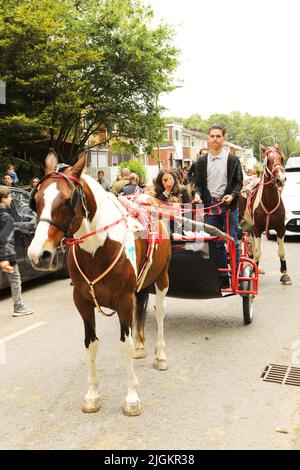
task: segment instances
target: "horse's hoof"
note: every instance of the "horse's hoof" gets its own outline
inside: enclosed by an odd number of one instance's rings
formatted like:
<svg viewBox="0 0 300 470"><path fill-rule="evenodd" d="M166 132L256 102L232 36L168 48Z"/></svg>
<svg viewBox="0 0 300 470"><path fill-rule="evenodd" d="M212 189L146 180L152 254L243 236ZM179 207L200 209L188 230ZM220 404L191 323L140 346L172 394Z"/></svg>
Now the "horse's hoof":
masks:
<svg viewBox="0 0 300 470"><path fill-rule="evenodd" d="M166 359L160 359L156 358L154 362L154 368L161 371L169 369L168 368L168 364Z"/></svg>
<svg viewBox="0 0 300 470"><path fill-rule="evenodd" d="M135 359L141 359L146 357L146 352L144 348L138 348L134 350L133 357Z"/></svg>
<svg viewBox="0 0 300 470"><path fill-rule="evenodd" d="M137 416L141 414L141 403L142 402L138 401L134 403L131 403L125 402L123 410L123 413L127 416Z"/></svg>
<svg viewBox="0 0 300 470"><path fill-rule="evenodd" d="M95 413L99 411L101 407L99 399L95 399L91 400L85 400L81 410L84 413Z"/></svg>
<svg viewBox="0 0 300 470"><path fill-rule="evenodd" d="M280 281L281 282L285 285L292 285L292 282L290 278L287 274L285 274L281 276Z"/></svg>
<svg viewBox="0 0 300 470"><path fill-rule="evenodd" d="M261 274L265 274L265 272L263 268L259 267L258 269L258 273Z"/></svg>

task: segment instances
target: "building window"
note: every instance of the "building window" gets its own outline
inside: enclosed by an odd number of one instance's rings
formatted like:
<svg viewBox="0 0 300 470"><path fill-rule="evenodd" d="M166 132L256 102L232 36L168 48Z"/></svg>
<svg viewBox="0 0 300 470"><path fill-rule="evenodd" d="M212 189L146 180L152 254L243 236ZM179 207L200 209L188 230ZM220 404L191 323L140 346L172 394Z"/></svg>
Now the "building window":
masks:
<svg viewBox="0 0 300 470"><path fill-rule="evenodd" d="M178 141L180 140L180 134L179 130L175 130L175 140Z"/></svg>
<svg viewBox="0 0 300 470"><path fill-rule="evenodd" d="M190 140L188 136L183 136L183 147L189 147L190 145Z"/></svg>
<svg viewBox="0 0 300 470"><path fill-rule="evenodd" d="M191 147L195 147L195 140L193 137L191 140Z"/></svg>
<svg viewBox="0 0 300 470"><path fill-rule="evenodd" d="M164 139L165 141L169 141L169 129L167 128L165 129L164 130Z"/></svg>
<svg viewBox="0 0 300 470"><path fill-rule="evenodd" d="M112 166L117 166L119 162L119 160L117 155L112 155Z"/></svg>

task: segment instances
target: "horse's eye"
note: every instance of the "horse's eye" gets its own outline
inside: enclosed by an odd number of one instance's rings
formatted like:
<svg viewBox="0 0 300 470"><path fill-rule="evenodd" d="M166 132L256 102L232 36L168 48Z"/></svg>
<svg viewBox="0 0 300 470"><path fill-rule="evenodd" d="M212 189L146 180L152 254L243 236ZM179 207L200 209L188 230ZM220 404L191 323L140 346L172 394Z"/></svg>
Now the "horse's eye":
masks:
<svg viewBox="0 0 300 470"><path fill-rule="evenodd" d="M71 205L71 203L70 205L71 199L68 199L64 201L63 206L67 206L67 207Z"/></svg>

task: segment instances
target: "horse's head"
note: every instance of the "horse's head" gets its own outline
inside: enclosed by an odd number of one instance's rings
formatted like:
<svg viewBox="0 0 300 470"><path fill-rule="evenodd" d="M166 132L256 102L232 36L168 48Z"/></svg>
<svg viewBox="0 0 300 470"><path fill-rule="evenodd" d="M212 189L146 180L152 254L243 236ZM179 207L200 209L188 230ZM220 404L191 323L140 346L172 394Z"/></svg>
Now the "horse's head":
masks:
<svg viewBox="0 0 300 470"><path fill-rule="evenodd" d="M283 153L279 148L277 144L272 147L265 147L261 146L262 151L262 155L265 161L264 170L264 174L267 180L272 181L279 189L283 189L286 180L284 167L283 166Z"/></svg>
<svg viewBox="0 0 300 470"><path fill-rule="evenodd" d="M82 183L80 180L81 174L85 165L85 157L80 158L75 165L62 169L62 172L57 170L57 157L54 151L50 150L46 158L46 166L45 175L31 194L30 202L31 208L37 212L37 225L35 235L28 249L28 256L32 264L35 269L48 271L57 269L57 248L64 236L73 234L79 227L83 218L87 215L86 203Z"/></svg>

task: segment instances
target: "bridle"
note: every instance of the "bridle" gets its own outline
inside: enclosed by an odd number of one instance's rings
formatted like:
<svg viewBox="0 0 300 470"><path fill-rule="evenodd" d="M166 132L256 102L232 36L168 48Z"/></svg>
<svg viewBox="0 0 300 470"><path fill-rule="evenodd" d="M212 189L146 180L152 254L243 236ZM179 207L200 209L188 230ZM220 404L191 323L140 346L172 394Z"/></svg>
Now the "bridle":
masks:
<svg viewBox="0 0 300 470"><path fill-rule="evenodd" d="M275 173L278 169L282 171L284 174L284 168L281 161L281 155L278 150L274 147L268 147L265 152L266 162L264 166L264 170L263 174L271 184L275 182ZM267 162L268 154L272 152L273 154L273 159L274 157L273 165L271 171L268 167ZM267 184L266 182L263 184Z"/></svg>
<svg viewBox="0 0 300 470"><path fill-rule="evenodd" d="M267 179L267 181L263 181L262 184L264 186L268 184L275 184L275 174L276 170L280 170L284 173L285 171L281 161L281 155L279 151L274 147L270 147L266 149L265 154L266 158L271 151L274 159L272 169L270 170L267 165L267 161L266 161L263 174ZM260 205L266 216L266 220L265 231L267 238L269 237L268 233L269 229L270 216L276 212L280 205L281 199L280 190L276 187L278 199L276 206L272 210L268 210L263 203L262 198L260 200Z"/></svg>
<svg viewBox="0 0 300 470"><path fill-rule="evenodd" d="M81 204L84 211L84 217L88 217L88 213L86 199L81 181L73 176L68 176L63 173L58 172L54 172L46 175L41 179L36 187L31 194L29 204L32 209L36 212L35 196L39 189L39 186L46 180L51 178L58 179L64 179L69 185L73 191L72 192L70 200L65 201L65 205L68 201L73 212L73 216L71 221L67 227L51 219L42 217L37 219L37 223L42 222L46 222L50 225L54 226L64 234L64 238L69 236L71 227L78 218L76 215L76 207L78 202L81 201Z"/></svg>

